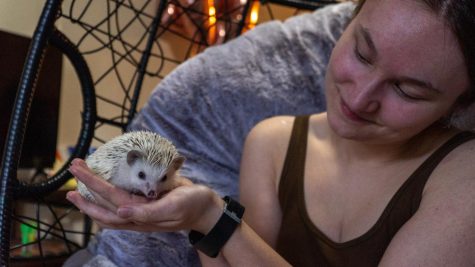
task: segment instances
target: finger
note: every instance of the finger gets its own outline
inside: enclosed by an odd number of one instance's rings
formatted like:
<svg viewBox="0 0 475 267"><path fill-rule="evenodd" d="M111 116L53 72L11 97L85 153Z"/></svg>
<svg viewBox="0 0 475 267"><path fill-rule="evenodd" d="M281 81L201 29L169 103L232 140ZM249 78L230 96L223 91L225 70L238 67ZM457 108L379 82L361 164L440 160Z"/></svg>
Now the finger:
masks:
<svg viewBox="0 0 475 267"><path fill-rule="evenodd" d="M150 223L153 221L160 220L154 216L152 210L149 206L150 204L149 205L145 204L146 205L132 205L122 206L118 207L117 211L117 215L122 218L134 221L139 224L142 224L147 222ZM160 212L156 208L154 209L156 212Z"/></svg>
<svg viewBox="0 0 475 267"><path fill-rule="evenodd" d="M111 211L111 212L115 212L117 210L117 206L112 203L98 194L94 191L93 190L89 190L90 192L93 196L96 203L101 206Z"/></svg>
<svg viewBox="0 0 475 267"><path fill-rule="evenodd" d="M105 224L112 225L117 225L129 223L131 222L116 215L116 213L93 203L83 198L78 192L74 191L67 192L66 198L71 202L79 209L90 217L95 221Z"/></svg>
<svg viewBox="0 0 475 267"><path fill-rule="evenodd" d="M177 177L177 183L175 183L179 186L186 186L193 185L193 183L190 179L183 177Z"/></svg>
<svg viewBox="0 0 475 267"><path fill-rule="evenodd" d="M84 183L87 187L100 194L110 193L108 192L113 189L113 185L109 183L98 175L91 171L82 159L74 159L69 167L69 171L79 180Z"/></svg>
<svg viewBox="0 0 475 267"><path fill-rule="evenodd" d="M122 206L119 206L116 213L119 217L133 221L139 224L158 223L165 221L174 220L174 216L176 208L174 204L167 201L166 196L164 198L151 202L143 204L130 204Z"/></svg>
<svg viewBox="0 0 475 267"><path fill-rule="evenodd" d="M178 225L178 222L183 221L182 215L183 213L180 203L183 202L183 196L177 192L184 189L182 188L173 190L162 198L157 200L142 204L143 203L136 203L119 206L116 213L120 217L128 220L133 221L137 224L143 224L150 225L152 224L161 229L165 229L170 230Z"/></svg>
<svg viewBox="0 0 475 267"><path fill-rule="evenodd" d="M115 229L132 230L144 232L150 232L159 230L156 226L144 225L138 224L135 222L117 217L114 212L108 211L100 208L102 207L96 206L83 198L79 193L75 191L67 192L67 199L71 201L75 205L84 213L88 215L99 226L103 228Z"/></svg>
<svg viewBox="0 0 475 267"><path fill-rule="evenodd" d="M183 213L183 205L187 205L188 199L194 195L199 195L192 193L202 187L198 186L187 186L183 185L174 189L160 199L146 203L133 203L118 206L117 213L120 217L143 223L167 221L176 221Z"/></svg>
<svg viewBox="0 0 475 267"><path fill-rule="evenodd" d="M182 221L171 218L167 218L167 216L160 216L164 214L160 214L155 208L155 213L149 211L152 211L148 207L144 207L145 205L139 206L133 206L119 207L117 211L117 215L125 219L133 222L133 225L127 225L125 229L131 230L146 231L156 231L170 231L183 230L183 227L181 227Z"/></svg>
<svg viewBox="0 0 475 267"><path fill-rule="evenodd" d="M123 224L117 225L118 224L111 225L113 224L107 224L100 222L96 222L99 227L104 228L112 229L125 230L130 230L142 232L150 232L165 231L169 231L165 229L160 229L155 226L145 225L138 225L132 222L132 223Z"/></svg>
<svg viewBox="0 0 475 267"><path fill-rule="evenodd" d="M115 186L109 183L104 179L92 171L83 160L79 159L74 159L69 169L69 170L76 178L82 182L89 188L104 199L116 206L122 205L130 203L146 203L147 199L130 193Z"/></svg>

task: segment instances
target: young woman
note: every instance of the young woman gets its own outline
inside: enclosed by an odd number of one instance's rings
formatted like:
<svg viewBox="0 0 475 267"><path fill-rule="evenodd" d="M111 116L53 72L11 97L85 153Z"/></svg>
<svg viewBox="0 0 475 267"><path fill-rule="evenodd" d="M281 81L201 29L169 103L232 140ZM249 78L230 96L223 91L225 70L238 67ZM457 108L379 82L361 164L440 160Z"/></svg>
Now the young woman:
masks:
<svg viewBox="0 0 475 267"><path fill-rule="evenodd" d="M475 125L470 119L474 116L474 49L475 3L470 0L368 0L359 2L357 13L334 48L326 76L327 113L298 117L277 117L263 121L253 129L246 140L241 169L241 203L247 208L243 220L234 230L216 230L223 215L223 200L207 187L193 184L183 178L183 184L158 201L150 202L112 187L93 175L81 160L74 161L69 171L118 209L109 210L85 201L75 192L68 193L68 199L104 227L145 231L172 231L186 229L208 234L197 238L208 242L202 250L219 249L221 253L214 259L200 254L204 266L286 266L471 266L475 265L475 194L474 134L460 130L472 129ZM209 231L231 235L221 247L210 237Z"/></svg>

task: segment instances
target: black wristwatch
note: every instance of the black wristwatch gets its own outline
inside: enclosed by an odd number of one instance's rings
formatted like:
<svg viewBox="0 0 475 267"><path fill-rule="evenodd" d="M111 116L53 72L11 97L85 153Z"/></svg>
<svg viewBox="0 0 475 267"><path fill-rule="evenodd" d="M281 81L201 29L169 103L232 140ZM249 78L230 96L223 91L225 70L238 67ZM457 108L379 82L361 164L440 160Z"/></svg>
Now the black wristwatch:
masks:
<svg viewBox="0 0 475 267"><path fill-rule="evenodd" d="M223 213L215 225L206 236L202 233L192 230L189 232L189 241L194 247L207 255L207 256L215 258L219 253L221 249L231 236L241 221L245 208L238 202L234 200L229 196L225 196L223 199L225 202Z"/></svg>

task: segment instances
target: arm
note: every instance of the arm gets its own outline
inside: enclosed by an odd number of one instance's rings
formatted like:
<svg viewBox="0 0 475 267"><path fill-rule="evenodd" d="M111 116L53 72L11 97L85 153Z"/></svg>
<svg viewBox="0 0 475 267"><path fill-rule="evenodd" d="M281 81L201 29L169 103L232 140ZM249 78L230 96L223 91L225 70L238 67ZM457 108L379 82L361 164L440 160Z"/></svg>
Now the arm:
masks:
<svg viewBox="0 0 475 267"><path fill-rule="evenodd" d="M283 163L287 148L293 123L293 117L276 117L262 121L254 127L248 136L245 143L241 164L240 175L240 201L246 208L245 218L247 223L269 244L274 247L276 243L282 217L278 195L278 185Z"/></svg>
<svg viewBox="0 0 475 267"><path fill-rule="evenodd" d="M420 207L416 213L399 231L395 236L383 256L380 266L463 266L475 266L475 260L475 183L473 158L474 140L456 149L437 167L424 190Z"/></svg>
<svg viewBox="0 0 475 267"><path fill-rule="evenodd" d="M67 198L104 228L124 229L140 231L173 231L187 229L192 229L205 233L209 232L221 215L223 207L223 201L215 192L205 186L183 183L159 200L144 203L125 200L120 197L128 198L127 193L108 184L100 178L96 177L84 164L83 160L75 160L69 170L90 188L102 195L104 199L119 207L117 210L111 210L87 201L76 192L68 192ZM222 249L222 255L231 266L284 266L289 265L259 237L244 221L236 230Z"/></svg>
<svg viewBox="0 0 475 267"><path fill-rule="evenodd" d="M240 178L240 202L247 208L244 217L248 227L250 226L267 243L274 248L280 225L281 217L281 213L277 195L277 185L287 147L293 120L293 117L275 117L261 122L254 127L248 135L245 142L241 161ZM200 253L200 257L201 261L204 266L225 266L229 265L221 254L216 259L212 259Z"/></svg>

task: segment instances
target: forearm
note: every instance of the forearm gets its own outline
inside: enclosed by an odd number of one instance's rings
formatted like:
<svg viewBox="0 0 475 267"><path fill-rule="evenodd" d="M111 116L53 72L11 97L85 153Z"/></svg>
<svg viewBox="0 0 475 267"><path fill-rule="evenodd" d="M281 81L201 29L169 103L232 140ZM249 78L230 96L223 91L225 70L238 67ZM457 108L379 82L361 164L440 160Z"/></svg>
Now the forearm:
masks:
<svg viewBox="0 0 475 267"><path fill-rule="evenodd" d="M211 258L200 252L200 258L203 265L208 267L215 266L291 266L269 245L242 219L234 230L221 248L217 258ZM217 233L214 229L222 229L222 227L215 228L217 224L230 223L229 221L222 220L223 216L228 216L223 211L223 207L229 212L236 214L240 214L240 209L234 204L232 198L225 206L224 200L211 190L208 190L210 200L207 205L207 208L203 210L201 218L193 223L192 228L196 231L215 237ZM204 243L200 244L196 243L197 248L203 247ZM228 236L225 232L218 234ZM227 205L232 208L228 210ZM212 238L207 240L214 240Z"/></svg>
<svg viewBox="0 0 475 267"><path fill-rule="evenodd" d="M227 267L231 266L229 264L223 256L224 255L220 254L215 258L212 258L199 251L198 250L200 260L203 267Z"/></svg>
<svg viewBox="0 0 475 267"><path fill-rule="evenodd" d="M251 227L250 227L243 221L237 228L223 248L221 254L231 266L291 266L279 254L255 233Z"/></svg>

